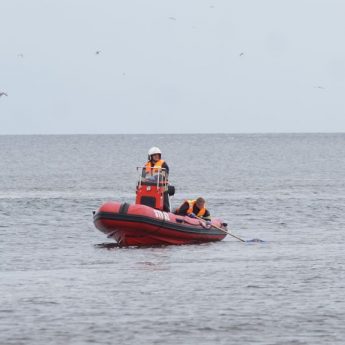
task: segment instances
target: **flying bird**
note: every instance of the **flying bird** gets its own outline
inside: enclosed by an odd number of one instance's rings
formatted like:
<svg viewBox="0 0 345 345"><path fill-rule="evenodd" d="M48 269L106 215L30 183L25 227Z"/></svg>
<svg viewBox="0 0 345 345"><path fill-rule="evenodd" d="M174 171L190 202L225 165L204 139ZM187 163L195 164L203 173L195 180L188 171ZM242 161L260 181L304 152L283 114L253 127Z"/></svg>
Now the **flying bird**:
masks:
<svg viewBox="0 0 345 345"><path fill-rule="evenodd" d="M169 17L170 20L175 20L176 22L176 18L174 17Z"/></svg>
<svg viewBox="0 0 345 345"><path fill-rule="evenodd" d="M244 52L242 52L238 55L240 56L244 56Z"/></svg>
<svg viewBox="0 0 345 345"><path fill-rule="evenodd" d="M8 96L8 94L4 92L0 92L0 97L4 96Z"/></svg>
<svg viewBox="0 0 345 345"><path fill-rule="evenodd" d="M99 55L101 52L101 50L98 50L94 53L97 55Z"/></svg>

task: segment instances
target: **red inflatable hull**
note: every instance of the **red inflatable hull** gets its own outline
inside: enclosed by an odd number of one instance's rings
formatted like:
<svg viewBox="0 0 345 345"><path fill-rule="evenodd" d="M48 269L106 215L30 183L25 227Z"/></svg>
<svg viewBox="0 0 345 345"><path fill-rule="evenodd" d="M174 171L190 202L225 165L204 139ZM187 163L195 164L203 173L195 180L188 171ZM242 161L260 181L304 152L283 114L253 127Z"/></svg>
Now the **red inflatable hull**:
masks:
<svg viewBox="0 0 345 345"><path fill-rule="evenodd" d="M141 246L164 245L177 245L218 241L224 239L226 235L226 228L221 221L216 219L212 220L212 225L221 228L222 230L217 229L212 226L207 226L204 220L195 219L185 216L179 216L172 213L163 212L144 205L112 202L109 202L102 205L94 214L94 223L96 227L110 238L114 238L120 246Z"/></svg>

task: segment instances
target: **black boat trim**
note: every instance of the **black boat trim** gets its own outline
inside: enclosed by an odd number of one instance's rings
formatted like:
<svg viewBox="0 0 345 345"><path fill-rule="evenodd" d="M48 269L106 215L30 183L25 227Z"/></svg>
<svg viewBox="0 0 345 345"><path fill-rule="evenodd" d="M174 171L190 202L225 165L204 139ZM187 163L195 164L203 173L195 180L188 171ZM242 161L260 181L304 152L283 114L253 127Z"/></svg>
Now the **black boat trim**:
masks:
<svg viewBox="0 0 345 345"><path fill-rule="evenodd" d="M226 230L220 231L214 228L207 229L203 227L197 228L195 227L197 226L180 225L176 223L169 222L161 219L153 219L155 218L139 215L134 215L124 214L109 212L104 212L100 211L102 212L97 212L94 216L94 222L103 219L114 220L132 222L138 222L147 224L159 227L163 227L167 229L183 232L213 236L226 235Z"/></svg>

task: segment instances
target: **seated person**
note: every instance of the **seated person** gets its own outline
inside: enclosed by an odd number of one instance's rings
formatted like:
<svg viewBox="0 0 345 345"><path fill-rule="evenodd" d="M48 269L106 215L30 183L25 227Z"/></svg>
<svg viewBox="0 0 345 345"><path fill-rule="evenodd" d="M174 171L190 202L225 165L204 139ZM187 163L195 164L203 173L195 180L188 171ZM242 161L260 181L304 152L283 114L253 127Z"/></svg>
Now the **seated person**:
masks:
<svg viewBox="0 0 345 345"><path fill-rule="evenodd" d="M184 216L187 215L193 218L199 217L204 219L207 220L211 220L210 213L206 208L205 205L205 200L201 197L200 197L195 200L186 200L175 212L175 214Z"/></svg>

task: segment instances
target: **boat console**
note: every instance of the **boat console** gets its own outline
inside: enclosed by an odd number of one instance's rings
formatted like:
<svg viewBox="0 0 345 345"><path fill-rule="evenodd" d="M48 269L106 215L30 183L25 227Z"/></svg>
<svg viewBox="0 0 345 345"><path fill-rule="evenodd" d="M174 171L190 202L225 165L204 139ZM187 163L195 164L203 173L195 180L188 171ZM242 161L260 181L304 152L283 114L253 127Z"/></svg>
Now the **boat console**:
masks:
<svg viewBox="0 0 345 345"><path fill-rule="evenodd" d="M174 186L169 185L167 176L166 169L162 168L156 168L152 167L148 173L146 167L137 167L137 171L139 171L139 179L137 184L136 193L136 199L135 203L145 205L160 210L166 210L168 204L170 209L169 196L175 195L175 190Z"/></svg>

